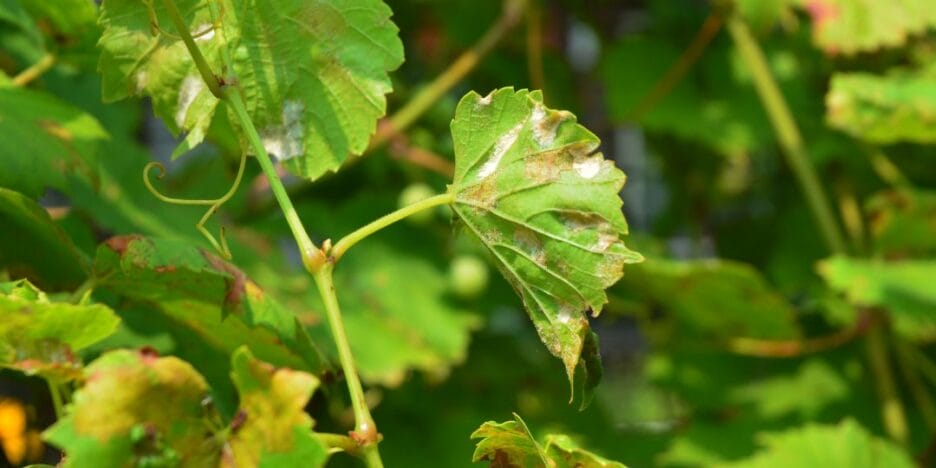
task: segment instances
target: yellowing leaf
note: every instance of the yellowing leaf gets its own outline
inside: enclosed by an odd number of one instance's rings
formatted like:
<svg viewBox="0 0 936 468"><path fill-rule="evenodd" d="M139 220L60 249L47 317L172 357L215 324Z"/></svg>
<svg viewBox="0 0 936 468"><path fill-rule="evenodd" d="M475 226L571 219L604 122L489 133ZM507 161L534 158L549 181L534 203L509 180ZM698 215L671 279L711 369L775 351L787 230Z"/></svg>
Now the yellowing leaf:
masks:
<svg viewBox="0 0 936 468"><path fill-rule="evenodd" d="M932 8L932 0L797 0L808 11L813 21L813 39L818 47L830 53L853 54L859 52L873 51L882 47L895 47L904 44L909 36L922 33L936 25L936 9Z"/></svg>
<svg viewBox="0 0 936 468"><path fill-rule="evenodd" d="M624 265L640 261L642 257L625 246L622 238L628 231L618 194L624 183L624 174L598 152L599 139L576 122L572 113L545 108L540 93L504 88L483 97L473 92L461 99L451 126L455 144L456 166L454 181L448 191L456 196L452 207L467 231L478 237L494 256L498 267L520 296L542 340L552 354L562 359L570 382L574 381L577 367L587 390L596 384L601 370L586 314L597 316L607 301L605 290L621 277Z"/></svg>

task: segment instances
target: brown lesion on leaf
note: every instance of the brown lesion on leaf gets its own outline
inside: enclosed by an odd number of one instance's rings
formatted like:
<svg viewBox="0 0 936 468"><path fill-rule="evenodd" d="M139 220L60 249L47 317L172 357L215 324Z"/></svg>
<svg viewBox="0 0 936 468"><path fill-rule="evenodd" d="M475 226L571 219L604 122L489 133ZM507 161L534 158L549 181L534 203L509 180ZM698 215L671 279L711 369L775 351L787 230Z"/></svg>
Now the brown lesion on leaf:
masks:
<svg viewBox="0 0 936 468"><path fill-rule="evenodd" d="M213 254L209 252L202 250L202 255L210 265L218 271L229 274L230 278L225 279L226 284L225 309L237 311L242 303L247 290L247 285L250 281L244 273L236 267ZM259 290L260 288L254 284L254 289Z"/></svg>
<svg viewBox="0 0 936 468"><path fill-rule="evenodd" d="M511 462L509 454L505 451L499 449L494 452L493 458L489 455L485 456L481 460L490 462L489 468L523 468Z"/></svg>
<svg viewBox="0 0 936 468"><path fill-rule="evenodd" d="M558 181L563 172L570 170L572 165L570 154L559 150L539 153L528 156L524 161L524 171L525 177L537 183Z"/></svg>
<svg viewBox="0 0 936 468"><path fill-rule="evenodd" d="M478 183L468 187L460 191L457 198L475 203L485 207L493 209L496 205L497 201L497 196L496 177L488 177Z"/></svg>
<svg viewBox="0 0 936 468"><path fill-rule="evenodd" d="M143 239L141 235L134 234L127 235L115 236L105 241L105 245L120 256L123 256L128 249L130 244L135 241Z"/></svg>
<svg viewBox="0 0 936 468"><path fill-rule="evenodd" d="M176 271L176 267L177 266L169 264L171 265L167 265L157 266L154 270L158 273L172 273Z"/></svg>

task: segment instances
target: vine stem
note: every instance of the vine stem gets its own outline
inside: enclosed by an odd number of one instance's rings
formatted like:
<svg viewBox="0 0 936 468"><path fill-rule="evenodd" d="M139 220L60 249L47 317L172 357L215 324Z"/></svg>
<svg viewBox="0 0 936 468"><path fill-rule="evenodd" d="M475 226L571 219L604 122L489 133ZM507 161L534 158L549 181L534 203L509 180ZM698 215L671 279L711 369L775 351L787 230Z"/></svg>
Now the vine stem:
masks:
<svg viewBox="0 0 936 468"><path fill-rule="evenodd" d="M44 55L35 63L12 78L11 82L15 85L21 87L27 85L53 67L56 61L55 56L49 53Z"/></svg>
<svg viewBox="0 0 936 468"><path fill-rule="evenodd" d="M392 224L416 213L427 209L442 205L451 204L454 200L454 194L450 193L445 193L430 197L415 203L406 206L379 218L347 235L338 241L329 251L329 260L335 262L341 258L352 246L374 233Z"/></svg>
<svg viewBox="0 0 936 468"><path fill-rule="evenodd" d="M330 262L325 264L313 275L319 292L323 300L329 325L338 350L339 360L345 376L355 417L355 430L351 432L351 437L361 445L361 452L369 466L382 466L377 446L379 439L379 434L373 419L370 413L354 361L353 356L343 323L334 285L332 272L335 264Z"/></svg>
<svg viewBox="0 0 936 468"><path fill-rule="evenodd" d="M185 21L173 0L163 0L164 5L170 18L173 23L195 64L204 82L214 96L219 99L222 99L222 90L217 78L211 70L210 66L204 57L194 40Z"/></svg>
<svg viewBox="0 0 936 468"><path fill-rule="evenodd" d="M45 378L49 390L56 418L60 420L64 415L64 402L58 383L49 378Z"/></svg>
<svg viewBox="0 0 936 468"><path fill-rule="evenodd" d="M805 196L827 246L835 254L846 254L846 246L843 235L834 217L830 202L823 192L821 184L815 170L810 161L800 133L790 110L769 67L763 52L744 21L736 15L732 15L727 21L727 26L741 56L752 76L755 87L776 133L783 153L796 178Z"/></svg>
<svg viewBox="0 0 936 468"><path fill-rule="evenodd" d="M504 11L498 19L472 48L465 52L442 73L436 77L433 81L384 122L371 141L368 150L379 148L395 135L405 130L439 99L443 95L459 82L480 63L481 59L489 53L510 29L517 24L528 0L505 0Z"/></svg>
<svg viewBox="0 0 936 468"><path fill-rule="evenodd" d="M902 445L906 445L908 436L908 427L904 410L897 392L895 380L889 361L883 328L875 327L869 332L866 343L866 347L872 370L877 378L875 379L878 391L882 400L882 413L885 429L890 437Z"/></svg>

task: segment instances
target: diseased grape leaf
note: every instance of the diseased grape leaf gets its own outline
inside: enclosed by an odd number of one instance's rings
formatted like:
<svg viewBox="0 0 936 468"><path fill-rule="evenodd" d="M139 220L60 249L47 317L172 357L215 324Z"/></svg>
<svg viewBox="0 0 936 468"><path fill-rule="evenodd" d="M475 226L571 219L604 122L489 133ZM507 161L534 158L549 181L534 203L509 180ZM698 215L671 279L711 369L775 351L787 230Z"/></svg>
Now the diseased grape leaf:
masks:
<svg viewBox="0 0 936 468"><path fill-rule="evenodd" d="M0 283L0 367L7 367L31 374L38 374L48 378L66 380L78 377L81 372L81 361L74 353L105 338L116 330L120 320L111 309L101 304L88 304L78 305L66 303L51 302L46 295L25 279L10 283Z"/></svg>
<svg viewBox="0 0 936 468"><path fill-rule="evenodd" d="M490 421L485 423L471 435L471 439L479 439L472 459L474 463L486 461L493 467L585 468L624 468L623 464L605 459L582 448L566 435L546 435L544 446L540 446L532 435L525 423L518 415L514 414L514 420L501 423Z"/></svg>
<svg viewBox="0 0 936 468"><path fill-rule="evenodd" d="M209 390L204 378L189 364L175 357L158 357L149 351L116 350L106 353L85 368L85 385L76 392L66 415L44 433L44 439L66 451L63 467L104 466L165 466L198 467L217 466L223 440L214 438L209 430L212 408L203 406Z"/></svg>
<svg viewBox="0 0 936 468"><path fill-rule="evenodd" d="M624 264L640 262L643 257L625 247L622 237L628 232L618 193L624 184L625 175L598 151L599 139L576 122L572 113L548 109L542 103L542 93L504 88L483 97L471 91L460 101L451 127L455 146L456 168L453 184L448 189L455 197L453 208L468 232L478 237L496 259L495 263L520 296L542 340L552 354L562 359L570 382L584 375L587 390L597 383L598 366L597 352L591 332L586 314L597 316L607 301L605 290L622 276ZM583 348L594 348L594 353L583 353Z"/></svg>
<svg viewBox="0 0 936 468"><path fill-rule="evenodd" d="M784 298L770 287L760 273L747 264L725 260L696 260L678 261L656 258L629 269L628 275L613 289L639 298L651 307L658 306L672 314L675 328L682 336L717 339L743 337L770 339L791 339L799 336L795 311Z"/></svg>
<svg viewBox="0 0 936 468"><path fill-rule="evenodd" d="M246 347L241 347L233 353L231 375L240 397L240 411L245 421L230 438L231 449L238 466L301 466L316 467L323 466L328 456L327 448L312 434L313 419L303 409L320 382L316 377L307 373L285 368L276 368L264 362L255 359Z"/></svg>
<svg viewBox="0 0 936 468"><path fill-rule="evenodd" d="M79 177L93 181L95 177L95 165L100 143L109 136L93 117L42 92L13 87L0 89L0 158L3 162L0 172L0 186L19 191L32 198L38 198L49 187L65 191L71 177Z"/></svg>
<svg viewBox="0 0 936 468"><path fill-rule="evenodd" d="M310 374L285 368L278 368L256 360L244 345L235 351L231 360L232 378L240 394L239 422L223 431L215 407L207 403L209 391L208 383L190 364L175 357L158 357L151 349L107 351L84 370L84 386L77 391L66 415L44 433L45 439L66 451L63 467L104 466L171 466L186 467L281 466L322 466L328 456L325 447L311 432L312 420L304 411L305 405L318 384L318 380Z"/></svg>
<svg viewBox="0 0 936 468"><path fill-rule="evenodd" d="M122 308L121 314L157 314L147 320L162 329L166 327L177 343L175 353L193 364L208 379L222 412L229 414L233 409L233 393L226 366L230 353L241 345L247 345L259 358L278 366L285 366L318 374L326 372L327 364L294 314L286 310L234 266L185 242L161 240L131 236L113 237L98 249L94 270L99 286L140 304L143 309Z"/></svg>
<svg viewBox="0 0 936 468"><path fill-rule="evenodd" d="M452 366L463 361L467 354L472 331L480 326L480 318L450 297L444 271L437 260L444 254L444 247L426 230L402 222L358 244L341 259L341 267L334 270L334 280L347 332L358 370L366 382L394 387L400 385L412 370L421 371L436 379L445 376ZM322 238L336 238L392 210L394 206L392 197L377 194L369 196L360 196L339 205L320 203L302 203L296 206L302 218L318 220L315 227ZM324 318L324 307L315 293L314 306L319 318L312 332L331 342ZM314 285L308 282L306 288L315 290Z"/></svg>
<svg viewBox="0 0 936 468"><path fill-rule="evenodd" d="M844 466L859 468L909 468L917 465L899 447L888 441L874 436L852 419L847 419L836 425L827 425L811 424L781 432L760 434L759 438L764 449L750 457L739 461L715 465L726 468L783 468L797 466L823 467Z"/></svg>
<svg viewBox="0 0 936 468"><path fill-rule="evenodd" d="M892 0L884 2L877 0L796 0L811 16L813 24L813 42L827 53L848 55L863 52L873 51L883 47L895 47L903 45L910 36L922 33L936 25L936 13L930 0Z"/></svg>
<svg viewBox="0 0 936 468"><path fill-rule="evenodd" d="M879 307L885 309L894 321L894 326L897 331L909 337L926 337L936 335L936 288L932 287L933 278L936 278L936 260L928 259L891 261L858 259L839 256L830 258L820 263L818 268L819 272L830 288L844 294L847 299L855 305L867 307Z"/></svg>
<svg viewBox="0 0 936 468"><path fill-rule="evenodd" d="M6 270L12 277L26 278L48 291L70 290L76 288L88 277L90 270L89 262L60 227L55 224L45 210L31 199L20 193L0 187L0 259L0 270ZM32 248L22 248L28 245Z"/></svg>
<svg viewBox="0 0 936 468"><path fill-rule="evenodd" d="M829 125L845 132L854 137L874 143L886 144L904 141L920 143L936 143L936 66L919 70L894 70L884 76L861 72L837 73L832 76L830 88L826 97L826 118ZM929 10L936 11L936 7Z"/></svg>
<svg viewBox="0 0 936 468"><path fill-rule="evenodd" d="M313 179L336 168L350 155L362 153L386 108L384 95L392 89L387 72L401 65L404 56L396 27L390 20L391 11L381 0L273 0L225 0L218 2L220 28L213 21L208 0L176 0L178 6L196 42L215 74L239 87L254 125L259 129L266 150L297 175ZM104 27L100 65L104 78L104 97L110 101L137 94L153 97L154 109L172 131L188 133L174 157L197 145L204 137L218 103L200 77L161 2L152 2L153 10L137 0L105 0L101 10L101 22ZM159 29L154 31L151 10Z"/></svg>

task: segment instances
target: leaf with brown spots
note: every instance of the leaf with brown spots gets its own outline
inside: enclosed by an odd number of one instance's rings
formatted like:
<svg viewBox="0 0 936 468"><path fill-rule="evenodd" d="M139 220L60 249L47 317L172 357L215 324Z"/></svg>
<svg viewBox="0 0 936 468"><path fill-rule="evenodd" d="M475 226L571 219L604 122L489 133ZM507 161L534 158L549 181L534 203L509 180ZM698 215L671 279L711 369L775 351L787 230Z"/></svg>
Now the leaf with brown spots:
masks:
<svg viewBox="0 0 936 468"><path fill-rule="evenodd" d="M575 394L584 386L583 405L600 375L600 361L586 315L597 316L607 301L605 290L622 276L624 264L639 262L643 257L625 247L622 237L628 232L618 195L626 176L598 151L599 139L578 123L571 113L546 108L540 93L504 88L482 97L472 91L460 101L451 127L455 143L456 167L454 182L448 190L455 195L453 208L468 232L477 236L491 252L501 272L519 294L542 340L552 354L562 359Z"/></svg>
<svg viewBox="0 0 936 468"><path fill-rule="evenodd" d="M543 447L536 441L525 423L518 414L514 414L514 420L501 423L490 421L485 423L471 435L471 439L482 439L477 443L472 462L488 461L491 468L625 468L622 464L606 459L579 447L572 439L565 435L547 435Z"/></svg>
<svg viewBox="0 0 936 468"><path fill-rule="evenodd" d="M115 292L143 310L132 307L123 308L120 313L141 320L140 314L155 313L155 317L145 316L149 328L167 330L178 344L176 354L192 363L209 381L222 411L230 414L234 407L233 392L228 375L228 355L243 344L260 358L278 366L286 366L319 374L327 370L326 362L294 314L284 308L237 268L211 254L184 242L153 239L137 236L123 236L110 239L98 249L94 270L99 287Z"/></svg>
<svg viewBox="0 0 936 468"><path fill-rule="evenodd" d="M30 374L38 374L48 378L69 380L80 376L82 363L74 353L107 337L115 331L120 320L109 307L99 304L85 305L51 302L46 295L25 279L10 283L0 283L0 366L14 369Z"/></svg>

